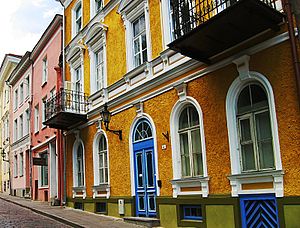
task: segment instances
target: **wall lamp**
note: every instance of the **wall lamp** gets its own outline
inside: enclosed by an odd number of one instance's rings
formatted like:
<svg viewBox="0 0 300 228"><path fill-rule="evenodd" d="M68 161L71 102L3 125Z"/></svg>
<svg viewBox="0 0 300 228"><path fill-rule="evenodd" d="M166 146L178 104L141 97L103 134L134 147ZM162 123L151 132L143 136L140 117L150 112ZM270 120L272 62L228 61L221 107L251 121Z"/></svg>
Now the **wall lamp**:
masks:
<svg viewBox="0 0 300 228"><path fill-rule="evenodd" d="M1 153L2 159L3 161L8 162L10 161L5 159L6 154L4 149L0 148L1 149L2 149Z"/></svg>
<svg viewBox="0 0 300 228"><path fill-rule="evenodd" d="M103 122L106 130L107 131L111 132L119 136L119 139L122 140L122 130L113 130L109 129L109 125L111 117L111 113L109 112L107 108L107 104L105 102L103 109L100 113Z"/></svg>

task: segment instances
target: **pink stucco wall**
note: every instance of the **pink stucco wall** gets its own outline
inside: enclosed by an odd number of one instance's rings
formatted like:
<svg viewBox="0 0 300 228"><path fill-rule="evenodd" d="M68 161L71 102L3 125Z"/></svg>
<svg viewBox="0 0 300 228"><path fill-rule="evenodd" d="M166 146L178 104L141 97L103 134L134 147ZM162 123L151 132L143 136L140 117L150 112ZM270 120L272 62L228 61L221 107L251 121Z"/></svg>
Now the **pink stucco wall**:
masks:
<svg viewBox="0 0 300 228"><path fill-rule="evenodd" d="M58 65L59 61L59 57L61 52L61 26L53 34L53 36L49 38L49 42L45 45L43 49L38 56L34 61L33 66L33 77L32 92L33 98L32 103L31 122L32 140L31 138L33 148L32 155L34 157L39 157L39 153L42 152L48 151L48 187L43 187L39 186L37 191L36 186L36 181L39 181L39 166L33 166L32 173L33 199L45 201L45 200L50 199L50 182L51 164L49 150L49 143L56 141L57 130L42 126L42 106L43 102L42 99L46 97L49 99L50 97L50 92L55 88L56 92L58 91L57 84L57 74L54 68ZM48 65L48 75L47 82L43 84L42 82L43 68L43 60L47 57ZM35 132L34 119L35 112L35 108L38 104L39 108L39 128L38 132Z"/></svg>

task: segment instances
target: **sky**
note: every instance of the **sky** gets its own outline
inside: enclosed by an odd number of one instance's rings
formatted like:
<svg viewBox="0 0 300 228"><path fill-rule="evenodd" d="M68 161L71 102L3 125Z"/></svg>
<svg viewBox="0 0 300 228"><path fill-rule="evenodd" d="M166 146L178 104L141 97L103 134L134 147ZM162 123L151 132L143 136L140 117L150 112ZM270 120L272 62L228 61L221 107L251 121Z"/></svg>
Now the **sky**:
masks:
<svg viewBox="0 0 300 228"><path fill-rule="evenodd" d="M0 65L3 60L5 54L11 53L13 54L24 55L26 51L31 51L40 38L43 33L53 18L57 13L61 14L63 13L63 9L61 5L58 1L52 0L1 0L0 3Z"/></svg>

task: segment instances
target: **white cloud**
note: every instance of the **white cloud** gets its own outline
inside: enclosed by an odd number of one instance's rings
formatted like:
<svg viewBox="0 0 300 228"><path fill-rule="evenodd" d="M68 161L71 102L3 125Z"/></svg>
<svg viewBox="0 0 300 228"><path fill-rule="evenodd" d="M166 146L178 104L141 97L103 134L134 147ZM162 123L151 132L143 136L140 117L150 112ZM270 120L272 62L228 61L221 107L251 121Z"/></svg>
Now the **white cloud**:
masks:
<svg viewBox="0 0 300 228"><path fill-rule="evenodd" d="M53 18L55 14L62 13L62 9L60 3L54 0L12 0L8 1L0 1L0 17L1 33L6 35L0 36L0 63L1 63L5 54L8 53L20 54L23 55L27 51L31 51L42 34L49 24Z"/></svg>

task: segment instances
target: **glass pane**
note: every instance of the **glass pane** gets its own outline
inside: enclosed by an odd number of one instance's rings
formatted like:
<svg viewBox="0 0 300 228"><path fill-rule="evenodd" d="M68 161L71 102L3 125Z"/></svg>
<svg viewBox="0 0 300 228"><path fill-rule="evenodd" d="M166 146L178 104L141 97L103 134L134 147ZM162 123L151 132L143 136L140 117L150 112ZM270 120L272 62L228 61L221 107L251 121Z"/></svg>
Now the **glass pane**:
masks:
<svg viewBox="0 0 300 228"><path fill-rule="evenodd" d="M144 34L141 36L142 40L142 50L146 49L147 47L146 39L146 35Z"/></svg>
<svg viewBox="0 0 300 228"><path fill-rule="evenodd" d="M139 20L140 21L139 23L140 29L139 27L140 32L144 30L145 30L145 17L146 16L142 15Z"/></svg>
<svg viewBox="0 0 300 228"><path fill-rule="evenodd" d="M151 195L150 197L149 195L149 210L154 211L155 211L155 196Z"/></svg>
<svg viewBox="0 0 300 228"><path fill-rule="evenodd" d="M108 181L108 168L105 168L105 183L109 182Z"/></svg>
<svg viewBox="0 0 300 228"><path fill-rule="evenodd" d="M136 55L141 51L139 39L135 39L137 40L134 40L134 54Z"/></svg>
<svg viewBox="0 0 300 228"><path fill-rule="evenodd" d="M252 107L256 108L259 107L267 107L268 105L268 103L267 96L264 90L261 86L257 85L251 85L251 93L252 103Z"/></svg>
<svg viewBox="0 0 300 228"><path fill-rule="evenodd" d="M238 110L238 114L242 113L251 109L250 91L250 86L248 86L244 88L241 92L238 99L238 103L237 106Z"/></svg>
<svg viewBox="0 0 300 228"><path fill-rule="evenodd" d="M202 175L203 173L202 157L201 150L202 152L201 144L200 131L201 130L197 129L193 131L191 131L192 146L193 160L194 175Z"/></svg>
<svg viewBox="0 0 300 228"><path fill-rule="evenodd" d="M153 169L153 165L152 152L148 152L146 153L147 167L148 183L148 187L153 187L154 182Z"/></svg>
<svg viewBox="0 0 300 228"><path fill-rule="evenodd" d="M100 183L104 183L104 169L100 169L99 171L99 175Z"/></svg>
<svg viewBox="0 0 300 228"><path fill-rule="evenodd" d="M133 32L134 36L135 36L140 33L139 26L139 19L134 22L133 23Z"/></svg>
<svg viewBox="0 0 300 228"><path fill-rule="evenodd" d="M272 142L270 139L269 141L265 141L260 143L258 143L259 157L260 163L260 167L261 169L274 168L274 156L273 151Z"/></svg>
<svg viewBox="0 0 300 228"><path fill-rule="evenodd" d="M251 139L251 134L250 123L250 119L242 119L241 121L240 119L240 124L241 138L241 142L250 141Z"/></svg>
<svg viewBox="0 0 300 228"><path fill-rule="evenodd" d="M145 196L141 196L137 197L139 198L139 210L145 210L144 197Z"/></svg>
<svg viewBox="0 0 300 228"><path fill-rule="evenodd" d="M180 134L180 146L181 160L182 172L182 176L191 176L190 169L190 160L189 153L188 138L188 134L184 133L186 134Z"/></svg>
<svg viewBox="0 0 300 228"><path fill-rule="evenodd" d="M254 170L256 169L255 164L255 160L253 148L253 144L252 143L250 144L243 145L241 146L242 152L243 170L243 171Z"/></svg>
<svg viewBox="0 0 300 228"><path fill-rule="evenodd" d="M142 163L142 154L138 154L136 155L137 163L137 168L138 174L137 172L138 178L138 187L143 187L143 173L142 168L143 170Z"/></svg>
<svg viewBox="0 0 300 228"><path fill-rule="evenodd" d="M189 106L188 110L189 108L190 122L190 127L194 126L198 126L199 124L199 116L197 111L195 107L193 106Z"/></svg>
<svg viewBox="0 0 300 228"><path fill-rule="evenodd" d="M256 127L258 141L266 139L270 139L272 138L271 127L270 122L269 113L267 110L266 112L260 113L255 115Z"/></svg>
<svg viewBox="0 0 300 228"><path fill-rule="evenodd" d="M139 54L134 57L135 61L135 67L139 66L140 64L141 66L141 59Z"/></svg>
<svg viewBox="0 0 300 228"><path fill-rule="evenodd" d="M179 120L179 130L182 129L188 128L188 119L187 112L187 108L186 108L181 112Z"/></svg>
<svg viewBox="0 0 300 228"><path fill-rule="evenodd" d="M103 153L99 153L99 166L100 168L104 167L103 157Z"/></svg>
<svg viewBox="0 0 300 228"><path fill-rule="evenodd" d="M78 178L78 186L82 186L82 184L81 175L79 173Z"/></svg>
<svg viewBox="0 0 300 228"><path fill-rule="evenodd" d="M142 50L143 63L147 61L147 50L146 48L143 52Z"/></svg>

